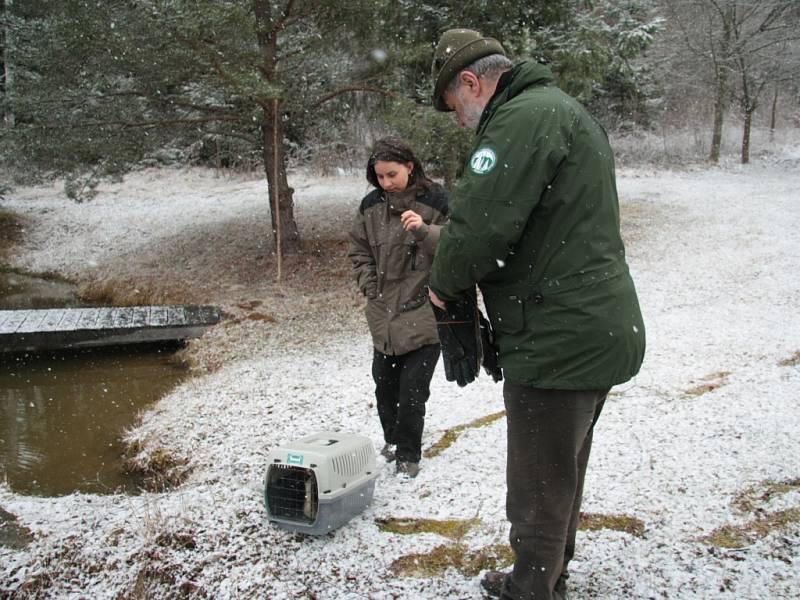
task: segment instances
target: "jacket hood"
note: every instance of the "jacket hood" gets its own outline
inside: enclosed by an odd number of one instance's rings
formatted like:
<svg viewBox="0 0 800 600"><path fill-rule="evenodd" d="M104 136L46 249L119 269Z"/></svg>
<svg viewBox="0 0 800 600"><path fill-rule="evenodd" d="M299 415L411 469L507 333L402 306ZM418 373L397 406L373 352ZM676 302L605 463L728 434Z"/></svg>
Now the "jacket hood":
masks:
<svg viewBox="0 0 800 600"><path fill-rule="evenodd" d="M509 100L531 86L544 86L555 85L555 79L550 69L544 65L533 61L522 61L514 66L508 73L510 81L507 85L508 95Z"/></svg>

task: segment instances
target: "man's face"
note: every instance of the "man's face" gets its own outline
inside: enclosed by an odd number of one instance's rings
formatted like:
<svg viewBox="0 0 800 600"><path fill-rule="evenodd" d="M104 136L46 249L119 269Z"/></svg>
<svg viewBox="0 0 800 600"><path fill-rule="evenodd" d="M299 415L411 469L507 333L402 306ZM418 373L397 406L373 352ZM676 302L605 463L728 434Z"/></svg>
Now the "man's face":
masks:
<svg viewBox="0 0 800 600"><path fill-rule="evenodd" d="M459 126L475 130L477 129L484 107L482 103L473 92L473 89L468 87L464 82L460 82L455 91L445 90L442 95L445 104L455 112Z"/></svg>

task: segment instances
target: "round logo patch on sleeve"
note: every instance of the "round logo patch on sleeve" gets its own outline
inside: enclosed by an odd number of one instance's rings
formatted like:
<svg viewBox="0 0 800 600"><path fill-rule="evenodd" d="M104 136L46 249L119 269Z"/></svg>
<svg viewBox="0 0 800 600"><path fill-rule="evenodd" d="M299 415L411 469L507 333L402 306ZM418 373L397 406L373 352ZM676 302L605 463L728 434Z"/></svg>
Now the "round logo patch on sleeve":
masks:
<svg viewBox="0 0 800 600"><path fill-rule="evenodd" d="M491 148L485 147L475 152L470 159L470 169L476 174L481 175L486 174L493 170L497 162L496 153Z"/></svg>

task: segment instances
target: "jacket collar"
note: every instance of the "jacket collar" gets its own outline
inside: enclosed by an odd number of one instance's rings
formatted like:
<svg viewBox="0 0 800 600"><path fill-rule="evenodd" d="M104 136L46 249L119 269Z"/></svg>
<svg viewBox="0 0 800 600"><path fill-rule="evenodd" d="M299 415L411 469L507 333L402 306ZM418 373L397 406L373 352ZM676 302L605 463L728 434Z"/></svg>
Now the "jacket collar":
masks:
<svg viewBox="0 0 800 600"><path fill-rule="evenodd" d="M500 106L518 95L530 87L555 85L555 80L549 68L539 63L532 61L521 61L502 74L498 81L496 89L483 111L476 131L480 133L492 115Z"/></svg>

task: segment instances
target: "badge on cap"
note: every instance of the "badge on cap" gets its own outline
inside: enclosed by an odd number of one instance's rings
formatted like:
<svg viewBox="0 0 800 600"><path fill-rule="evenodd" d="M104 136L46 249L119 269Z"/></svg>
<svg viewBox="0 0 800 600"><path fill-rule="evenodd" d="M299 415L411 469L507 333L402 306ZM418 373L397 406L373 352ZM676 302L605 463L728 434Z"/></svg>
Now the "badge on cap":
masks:
<svg viewBox="0 0 800 600"><path fill-rule="evenodd" d="M470 159L470 169L476 174L481 175L486 174L493 170L497 162L496 153L491 148L485 147L475 152Z"/></svg>

